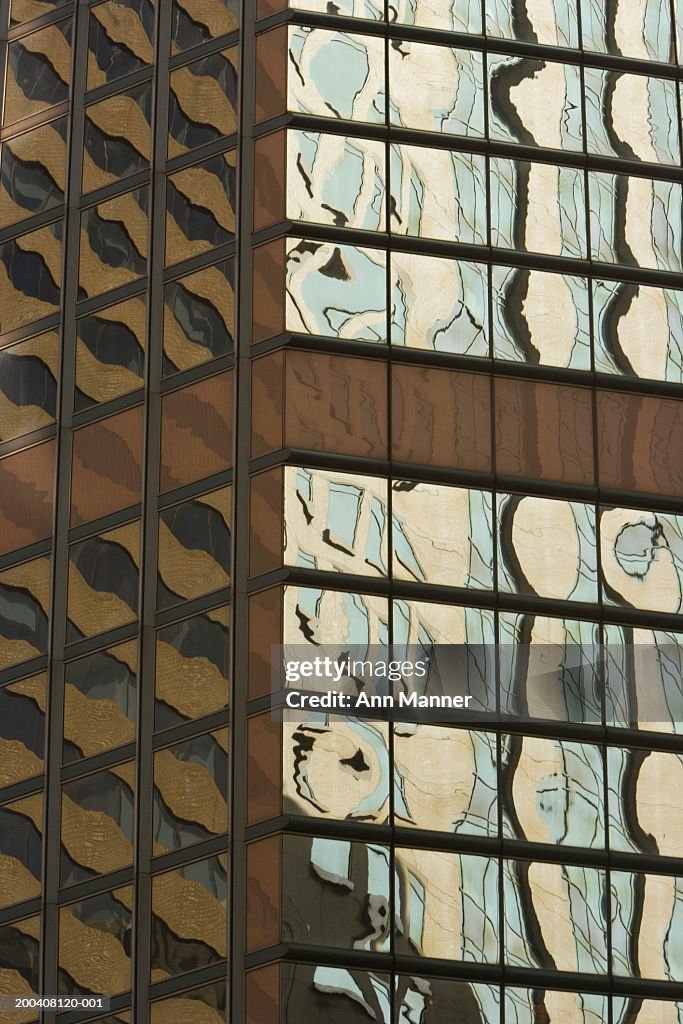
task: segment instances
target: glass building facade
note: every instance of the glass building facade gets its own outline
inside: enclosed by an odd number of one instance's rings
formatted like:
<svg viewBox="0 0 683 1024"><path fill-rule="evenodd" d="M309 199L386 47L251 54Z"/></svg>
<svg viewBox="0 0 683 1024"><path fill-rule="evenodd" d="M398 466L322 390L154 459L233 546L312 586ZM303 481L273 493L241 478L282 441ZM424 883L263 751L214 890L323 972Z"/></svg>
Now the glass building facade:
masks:
<svg viewBox="0 0 683 1024"><path fill-rule="evenodd" d="M43 1021L169 1024L683 1024L683 173L681 169L682 0L272 0L0 0L0 993L110 996L110 1014L43 1013ZM477 644L491 661L497 705L526 713L467 727L315 717L278 724L269 710L273 644L309 646ZM564 681L551 705L534 688L540 671ZM578 649L594 667L577 685L572 658ZM29 1011L0 1013L11 1024L39 1020Z"/></svg>

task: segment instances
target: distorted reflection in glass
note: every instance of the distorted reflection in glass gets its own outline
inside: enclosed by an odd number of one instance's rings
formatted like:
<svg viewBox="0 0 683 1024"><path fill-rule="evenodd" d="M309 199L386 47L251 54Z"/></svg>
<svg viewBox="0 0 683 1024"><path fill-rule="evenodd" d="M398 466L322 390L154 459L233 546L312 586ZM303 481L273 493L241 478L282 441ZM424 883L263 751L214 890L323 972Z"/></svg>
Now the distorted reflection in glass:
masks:
<svg viewBox="0 0 683 1024"><path fill-rule="evenodd" d="M384 41L378 37L299 26L289 28L288 51L289 62L287 108L292 111L309 115L383 124L385 120L385 68Z"/></svg>
<svg viewBox="0 0 683 1024"><path fill-rule="evenodd" d="M680 857L680 838L683 822L678 794L683 778L683 755L674 752L617 747L607 747L608 788L607 793L611 849L657 856Z"/></svg>
<svg viewBox="0 0 683 1024"><path fill-rule="evenodd" d="M237 125L238 50L234 47L210 55L170 72L168 159L173 158L202 145L207 145L235 132Z"/></svg>
<svg viewBox="0 0 683 1024"><path fill-rule="evenodd" d="M589 192L592 259L608 263L632 265L680 273L683 268L682 227L683 191L680 183L604 172L589 172Z"/></svg>
<svg viewBox="0 0 683 1024"><path fill-rule="evenodd" d="M441 239L466 244L486 244L486 184L485 161L482 155L447 151L414 146L392 144L390 151L391 186L390 227L393 234Z"/></svg>
<svg viewBox="0 0 683 1024"><path fill-rule="evenodd" d="M67 118L59 118L43 126L9 139L2 144L0 170L0 229L31 216L53 209L63 202L66 184L67 130Z"/></svg>
<svg viewBox="0 0 683 1024"><path fill-rule="evenodd" d="M452 135L484 137L484 125L483 57L479 52L431 45L408 40L391 40L389 51L390 108L391 123L397 126Z"/></svg>
<svg viewBox="0 0 683 1024"><path fill-rule="evenodd" d="M0 243L0 333L9 332L31 321L50 316L58 311L61 298L63 222L59 221L30 233Z"/></svg>
<svg viewBox="0 0 683 1024"><path fill-rule="evenodd" d="M376 231L385 229L385 145L380 141L360 139L311 131L297 130L287 132L287 185L286 216L292 220L331 224L337 227L351 227Z"/></svg>
<svg viewBox="0 0 683 1024"><path fill-rule="evenodd" d="M128 762L65 784L62 788L61 817L61 864L60 877L62 885L70 885L93 877L99 874L107 874L133 863L133 845L135 776L135 762Z"/></svg>
<svg viewBox="0 0 683 1024"><path fill-rule="evenodd" d="M173 0L171 20L172 53L207 42L211 39L239 29L240 9L240 0L203 0L201 7L191 0Z"/></svg>
<svg viewBox="0 0 683 1024"><path fill-rule="evenodd" d="M379 250L326 242L289 239L288 244L286 270L286 329L291 331L329 337L372 342L387 342L386 290L386 254Z"/></svg>
<svg viewBox="0 0 683 1024"><path fill-rule="evenodd" d="M88 64L87 87L92 89L131 73L153 62L154 56L153 42L154 26L154 0L106 0L106 2L94 5L91 9L88 45Z"/></svg>
<svg viewBox="0 0 683 1024"><path fill-rule="evenodd" d="M505 962L511 966L540 968L601 975L608 971L606 908L607 904L606 871L596 868L557 863L506 861L503 873ZM534 921L533 928L529 927L528 921Z"/></svg>
<svg viewBox="0 0 683 1024"><path fill-rule="evenodd" d="M603 681L601 676L600 633L597 623L585 621L501 611L499 618L499 645L500 703L501 711L514 717L538 718L594 725L602 724L603 695Z"/></svg>
<svg viewBox="0 0 683 1024"><path fill-rule="evenodd" d="M153 853L157 855L209 839L226 831L228 823L227 799L228 763L228 730L223 730L185 740L154 753Z"/></svg>
<svg viewBox="0 0 683 1024"><path fill-rule="evenodd" d="M284 812L332 820L337 819L373 823L386 823L388 818L389 786L388 724L384 723L310 714L299 722L283 722L283 784Z"/></svg>
<svg viewBox="0 0 683 1024"><path fill-rule="evenodd" d="M393 251L390 256L391 266L391 342L395 345L486 357L489 353L488 299L488 272L484 264Z"/></svg>
<svg viewBox="0 0 683 1024"><path fill-rule="evenodd" d="M0 809L0 907L4 909L15 904L41 897L41 869L44 808L44 794L40 791L27 797L4 804Z"/></svg>
<svg viewBox="0 0 683 1024"><path fill-rule="evenodd" d="M405 24L431 28L478 34L482 33L482 21L481 0L390 0L387 9L387 20L391 23Z"/></svg>
<svg viewBox="0 0 683 1024"><path fill-rule="evenodd" d="M65 671L63 761L67 763L104 752L135 741L136 703L137 641L130 641L66 664Z"/></svg>
<svg viewBox="0 0 683 1024"><path fill-rule="evenodd" d="M233 240L235 227L236 165L235 151L214 156L200 164L185 168L168 177L166 198L167 206L166 229L166 263L174 263Z"/></svg>
<svg viewBox="0 0 683 1024"><path fill-rule="evenodd" d="M180 866L176 870L157 875L152 880L151 981L158 981L217 963L226 958L227 918L227 855L221 854L211 858Z"/></svg>
<svg viewBox="0 0 683 1024"><path fill-rule="evenodd" d="M680 733L683 729L683 634L667 629L634 628L606 625L604 629L605 637L606 724L655 732Z"/></svg>
<svg viewBox="0 0 683 1024"><path fill-rule="evenodd" d="M167 376L228 354L233 351L235 326L235 265L233 260L227 260L167 284L164 293L164 375Z"/></svg>
<svg viewBox="0 0 683 1024"><path fill-rule="evenodd" d="M492 157L490 163L491 236L493 245L498 247L582 259L586 254L585 204L583 171L576 168L496 157Z"/></svg>
<svg viewBox="0 0 683 1024"><path fill-rule="evenodd" d="M70 640L76 640L115 628L136 620L138 604L138 576L140 537L140 523L134 522L103 534L91 537L71 546L69 553L68 634Z"/></svg>
<svg viewBox="0 0 683 1024"><path fill-rule="evenodd" d="M144 382L147 305L144 297L137 297L81 318L77 322L76 353L76 383L75 408L79 410L120 397L142 387Z"/></svg>
<svg viewBox="0 0 683 1024"><path fill-rule="evenodd" d="M81 240L79 274L80 298L90 297L131 282L145 274L147 266L148 214L149 193L145 186L85 210L81 215Z"/></svg>
<svg viewBox="0 0 683 1024"><path fill-rule="evenodd" d="M396 578L454 587L491 588L493 584L493 552L491 495L487 492L427 483L397 481L392 485L394 574Z"/></svg>
<svg viewBox="0 0 683 1024"><path fill-rule="evenodd" d="M37 996L40 989L40 963L41 923L40 916L34 917L0 925L0 959L2 975L9 980L13 993L25 998ZM13 1010L6 1014L6 1020L32 1022L38 1019L33 1009L25 1012Z"/></svg>
<svg viewBox="0 0 683 1024"><path fill-rule="evenodd" d="M72 19L66 19L11 42L7 48L7 69L5 86L3 123L5 127L69 99L72 64L71 46L73 30Z"/></svg>
<svg viewBox="0 0 683 1024"><path fill-rule="evenodd" d="M388 537L387 481L381 478L367 477L303 468L285 467L284 525L285 537L284 562L304 568L378 576L387 575L389 535Z"/></svg>
<svg viewBox="0 0 683 1024"><path fill-rule="evenodd" d="M0 688L0 789L43 773L44 764L46 693L47 679L45 673L10 683Z"/></svg>
<svg viewBox="0 0 683 1024"><path fill-rule="evenodd" d="M589 152L605 156L635 159L677 166L680 162L679 130L676 87L674 81L587 67L584 72L586 100L586 134Z"/></svg>
<svg viewBox="0 0 683 1024"><path fill-rule="evenodd" d="M613 8L609 8L600 0L581 0L581 14L583 45L586 50L602 53L607 53L649 61L659 61L668 62L674 60L670 5L662 0L639 0L638 4L625 0L618 0Z"/></svg>
<svg viewBox="0 0 683 1024"><path fill-rule="evenodd" d="M228 661L229 607L220 607L167 626L158 631L156 646L156 676L155 729L162 729L211 714L226 707L228 702Z"/></svg>
<svg viewBox="0 0 683 1024"><path fill-rule="evenodd" d="M160 609L230 586L231 499L232 488L225 487L160 511L159 531L157 603Z"/></svg>
<svg viewBox="0 0 683 1024"><path fill-rule="evenodd" d="M588 286L585 279L533 269L493 266L492 271L493 295L493 337L494 353L497 358L513 361L586 370L591 368L590 326Z"/></svg>
<svg viewBox="0 0 683 1024"><path fill-rule="evenodd" d="M509 593L536 594L543 597L579 601L597 601L597 565L595 511L590 505L535 496L499 495L497 499L498 539L498 576L500 590Z"/></svg>
<svg viewBox="0 0 683 1024"><path fill-rule="evenodd" d="M389 612L387 599L380 596L328 590L316 587L288 586L284 588L284 619L283 640L285 644L303 645L311 643L317 646L323 644L332 646L331 656L337 651L341 652L349 643L359 647L366 645L387 645L389 638Z"/></svg>
<svg viewBox="0 0 683 1024"><path fill-rule="evenodd" d="M595 365L596 371L681 383L683 382L683 292L667 288L658 288L627 282L599 281L593 281L594 337Z"/></svg>
<svg viewBox="0 0 683 1024"><path fill-rule="evenodd" d="M675 614L683 610L683 517L668 513L618 508L604 508L600 517L600 526L603 584L607 603Z"/></svg>
<svg viewBox="0 0 683 1024"><path fill-rule="evenodd" d="M51 562L50 557L41 557L6 570L0 574L0 670L34 659L47 652L48 638L48 619L50 604L50 580Z"/></svg>
<svg viewBox="0 0 683 1024"><path fill-rule="evenodd" d="M486 33L491 36L541 43L545 45L576 48L580 45L578 26L578 0L551 0L547 3L535 5L528 5L519 0L485 0L486 20Z"/></svg>
<svg viewBox="0 0 683 1024"><path fill-rule="evenodd" d="M683 977L683 878L669 875L657 875L638 872L611 871L610 890L612 914L612 968L616 976L675 981L681 981Z"/></svg>
<svg viewBox="0 0 683 1024"><path fill-rule="evenodd" d="M59 911L59 972L58 991L62 994L80 994L113 995L130 990L131 984L131 959L133 924L133 886L125 886L62 907Z"/></svg>
<svg viewBox="0 0 683 1024"><path fill-rule="evenodd" d="M0 441L6 441L50 425L55 421L57 401L57 384L59 377L59 334L54 330L0 350Z"/></svg>
<svg viewBox="0 0 683 1024"><path fill-rule="evenodd" d="M577 66L557 63L537 58L489 54L487 62L489 81L489 135L491 139L566 151L581 151L583 147L581 87L580 71Z"/></svg>

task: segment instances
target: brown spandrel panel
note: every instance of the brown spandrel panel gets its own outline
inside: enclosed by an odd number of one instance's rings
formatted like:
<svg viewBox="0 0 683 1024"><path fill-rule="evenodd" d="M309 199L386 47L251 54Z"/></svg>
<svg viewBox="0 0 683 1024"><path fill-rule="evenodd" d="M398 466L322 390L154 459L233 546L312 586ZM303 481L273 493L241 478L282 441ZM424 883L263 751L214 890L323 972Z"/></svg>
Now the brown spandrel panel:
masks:
<svg viewBox="0 0 683 1024"><path fill-rule="evenodd" d="M281 933L281 860L282 856L281 837L276 835L251 843L247 846L246 895L246 944L247 952L279 944Z"/></svg>
<svg viewBox="0 0 683 1024"><path fill-rule="evenodd" d="M255 123L260 123L286 112L287 106L288 38L288 26L281 26L275 30L257 35L256 50Z"/></svg>
<svg viewBox="0 0 683 1024"><path fill-rule="evenodd" d="M490 378L485 375L403 365L395 365L392 370L392 456L399 461L485 472L491 469L490 436Z"/></svg>
<svg viewBox="0 0 683 1024"><path fill-rule="evenodd" d="M268 694L271 689L272 645L282 643L284 607L283 600L283 588L276 587L250 595L248 610L249 662L248 697L252 699Z"/></svg>
<svg viewBox="0 0 683 1024"><path fill-rule="evenodd" d="M246 973L246 1024L280 1024L280 964L274 963Z"/></svg>
<svg viewBox="0 0 683 1024"><path fill-rule="evenodd" d="M286 154L287 136L285 131L279 131L257 139L254 146L254 204L253 225L255 232L285 220L286 204Z"/></svg>
<svg viewBox="0 0 683 1024"><path fill-rule="evenodd" d="M4 554L44 539L51 535L54 484L55 440L50 440L0 460L0 492L2 499L0 506L0 553Z"/></svg>
<svg viewBox="0 0 683 1024"><path fill-rule="evenodd" d="M249 572L251 577L272 571L283 565L283 467L277 467L252 477L250 484L250 539Z"/></svg>
<svg viewBox="0 0 683 1024"><path fill-rule="evenodd" d="M251 455L255 458L283 447L284 360L284 355L281 350L251 361L252 417Z"/></svg>
<svg viewBox="0 0 683 1024"><path fill-rule="evenodd" d="M495 381L496 425L496 470L501 474L587 485L594 484L592 411L592 391L587 388L497 377Z"/></svg>
<svg viewBox="0 0 683 1024"><path fill-rule="evenodd" d="M252 342L256 343L282 333L285 328L285 271L286 245L284 237L254 249L253 257Z"/></svg>
<svg viewBox="0 0 683 1024"><path fill-rule="evenodd" d="M232 462L232 433L233 377L231 370L164 395L162 402L162 417L160 491L164 492L230 469Z"/></svg>
<svg viewBox="0 0 683 1024"><path fill-rule="evenodd" d="M270 15L286 10L289 6L287 0L256 0L256 16L257 20L267 17Z"/></svg>
<svg viewBox="0 0 683 1024"><path fill-rule="evenodd" d="M678 400L607 391L597 391L597 430L599 450L599 473L601 486L675 496L683 495L683 404Z"/></svg>
<svg viewBox="0 0 683 1024"><path fill-rule="evenodd" d="M278 816L281 812L282 795L282 723L273 720L272 713L268 712L249 718L247 725L248 746L247 763L248 776L247 813L248 823L252 824Z"/></svg>
<svg viewBox="0 0 683 1024"><path fill-rule="evenodd" d="M385 362L345 356L299 351L286 352L285 375L285 447L377 458L388 458L388 421L387 368Z"/></svg>
<svg viewBox="0 0 683 1024"><path fill-rule="evenodd" d="M73 437L73 452L70 525L74 526L112 513L136 504L141 500L143 431L143 406L138 406L108 418L75 430Z"/></svg>

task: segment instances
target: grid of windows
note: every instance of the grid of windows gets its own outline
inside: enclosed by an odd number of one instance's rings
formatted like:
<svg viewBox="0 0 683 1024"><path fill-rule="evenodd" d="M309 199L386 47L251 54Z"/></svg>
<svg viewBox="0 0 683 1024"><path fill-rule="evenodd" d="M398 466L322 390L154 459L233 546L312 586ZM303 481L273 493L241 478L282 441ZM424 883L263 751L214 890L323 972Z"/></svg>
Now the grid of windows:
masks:
<svg viewBox="0 0 683 1024"><path fill-rule="evenodd" d="M226 1005L227 951L230 574L237 110L240 6L235 0L111 0L78 4L61 0L4 0L0 6L3 93L0 144L0 465L2 504L0 668L1 675L0 988L3 992L109 995L114 1022L219 1018ZM34 1020L30 1010L11 1019Z"/></svg>

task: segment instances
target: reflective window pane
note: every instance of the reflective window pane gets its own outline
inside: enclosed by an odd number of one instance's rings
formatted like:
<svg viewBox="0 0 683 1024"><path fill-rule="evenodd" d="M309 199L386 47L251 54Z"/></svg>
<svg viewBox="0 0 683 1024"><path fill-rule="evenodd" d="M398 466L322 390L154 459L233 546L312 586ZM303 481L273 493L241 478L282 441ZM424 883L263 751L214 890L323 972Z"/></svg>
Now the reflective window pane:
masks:
<svg viewBox="0 0 683 1024"><path fill-rule="evenodd" d="M605 599L608 604L676 614L683 610L683 516L665 513L619 508L604 508L600 517L602 572Z"/></svg>
<svg viewBox="0 0 683 1024"><path fill-rule="evenodd" d="M159 517L157 604L159 608L171 606L183 600L190 600L230 585L231 529L231 508L232 488L226 487L163 510Z"/></svg>
<svg viewBox="0 0 683 1024"><path fill-rule="evenodd" d="M0 809L0 905L3 909L24 901L39 898L41 894L41 868L44 803L43 793L39 792L19 800L4 804Z"/></svg>
<svg viewBox="0 0 683 1024"><path fill-rule="evenodd" d="M47 652L48 638L48 618L50 602L50 557L41 557L6 570L0 574L0 668L4 669L33 659Z"/></svg>
<svg viewBox="0 0 683 1024"><path fill-rule="evenodd" d="M289 30L288 109L299 113L381 124L385 123L384 41L377 37L298 26Z"/></svg>
<svg viewBox="0 0 683 1024"><path fill-rule="evenodd" d="M497 247L577 258L586 257L584 177L580 169L492 157L490 179L492 244Z"/></svg>
<svg viewBox="0 0 683 1024"><path fill-rule="evenodd" d="M624 282L594 281L593 288L595 366L599 372L669 381L679 383L683 382L683 292Z"/></svg>
<svg viewBox="0 0 683 1024"><path fill-rule="evenodd" d="M69 553L68 626L69 639L73 641L107 631L134 621L137 617L139 548L140 544L140 523L134 522L103 534L89 538L72 546Z"/></svg>
<svg viewBox="0 0 683 1024"><path fill-rule="evenodd" d="M623 977L650 978L659 980L680 981L683 975L680 962L681 918L683 903L683 879L675 876L646 874L639 872L612 871L610 889L612 912L612 965L615 975Z"/></svg>
<svg viewBox="0 0 683 1024"><path fill-rule="evenodd" d="M67 763L104 752L135 741L137 686L137 641L131 641L66 664L65 671L63 760Z"/></svg>
<svg viewBox="0 0 683 1024"><path fill-rule="evenodd" d="M211 714L226 707L229 700L228 665L229 608L223 606L166 627L158 631L156 646L156 678L155 729L162 729Z"/></svg>
<svg viewBox="0 0 683 1024"><path fill-rule="evenodd" d="M107 0L92 7L90 12L87 87L92 89L124 76L153 62L154 0Z"/></svg>
<svg viewBox="0 0 683 1024"><path fill-rule="evenodd" d="M77 322L75 408L79 410L120 397L141 388L144 382L147 307L144 297L138 297L81 318Z"/></svg>
<svg viewBox="0 0 683 1024"><path fill-rule="evenodd" d="M592 68L585 68L587 135L589 153L675 165L680 163L679 129L676 87L673 81Z"/></svg>
<svg viewBox="0 0 683 1024"><path fill-rule="evenodd" d="M41 674L6 685L0 689L0 788L34 777L42 773L44 765L46 694L46 676Z"/></svg>
<svg viewBox="0 0 683 1024"><path fill-rule="evenodd" d="M48 538L53 530L52 518L55 459L55 441L48 441L0 459L0 492L3 496L0 508L0 553L5 554L11 550L18 549Z"/></svg>
<svg viewBox="0 0 683 1024"><path fill-rule="evenodd" d="M127 762L110 770L96 773L66 784L62 788L61 819L61 885L70 885L98 874L106 874L132 864L133 856L135 762Z"/></svg>
<svg viewBox="0 0 683 1024"><path fill-rule="evenodd" d="M228 730L224 729L218 732L195 737L154 753L154 791L153 848L156 855L209 839L226 831L228 826L227 797L228 762Z"/></svg>
<svg viewBox="0 0 683 1024"><path fill-rule="evenodd" d="M578 0L551 0L546 4L520 6L518 0L485 0L486 33L492 36L540 43L545 45L577 48L580 44L578 26Z"/></svg>
<svg viewBox="0 0 683 1024"><path fill-rule="evenodd" d="M152 976L155 980L180 974L219 962L226 958L227 914L227 856L223 854L215 857L183 866L174 871L155 876L152 881L152 911L151 964Z"/></svg>
<svg viewBox="0 0 683 1024"><path fill-rule="evenodd" d="M81 218L81 238L79 280L82 298L90 297L131 282L144 275L147 267L148 209L148 188L140 188L83 211Z"/></svg>
<svg viewBox="0 0 683 1024"><path fill-rule="evenodd" d="M210 55L171 72L170 78L168 158L173 158L196 147L214 142L235 132L237 124L238 50L234 47Z"/></svg>
<svg viewBox="0 0 683 1024"><path fill-rule="evenodd" d="M87 107L85 111L82 191L87 192L107 185L145 169L149 164L151 149L150 125L152 113L152 90L150 85L146 84Z"/></svg>
<svg viewBox="0 0 683 1024"><path fill-rule="evenodd" d="M167 184L166 253L166 263L174 263L233 240L235 229L236 155L233 151L215 156L201 164L186 168L168 177Z"/></svg>
<svg viewBox="0 0 683 1024"><path fill-rule="evenodd" d="M583 147L581 81L579 68L574 65L562 64L535 58L489 54L487 60L489 83L489 135L491 139L566 151L581 151Z"/></svg>
<svg viewBox="0 0 683 1024"><path fill-rule="evenodd" d="M39 996L40 988L40 957L41 925L40 916L13 922L0 926L0 960L5 976L10 978L14 993L19 993L25 997ZM34 1022L38 1020L34 1011L28 1010L23 1020ZM17 1019L17 1011L9 1011L12 1018Z"/></svg>
<svg viewBox="0 0 683 1024"><path fill-rule="evenodd" d="M228 260L183 278L178 279L166 285L164 296L164 374L169 375L228 354L233 351L235 324L235 266L233 260Z"/></svg>
<svg viewBox="0 0 683 1024"><path fill-rule="evenodd" d="M671 28L671 6L662 0L641 0L637 3L630 3L626 0L619 0L614 10L608 7L603 0L581 0L581 13L583 45L586 50L619 55L645 60L673 61L673 44Z"/></svg>
<svg viewBox="0 0 683 1024"><path fill-rule="evenodd" d="M483 155L460 153L394 144L391 148L391 208L390 227L393 234L441 239L467 244L486 244L486 188L485 161Z"/></svg>
<svg viewBox="0 0 683 1024"><path fill-rule="evenodd" d="M592 258L607 263L632 265L680 273L683 268L681 216L683 207L683 191L680 183L592 171L589 175L589 190Z"/></svg>
<svg viewBox="0 0 683 1024"><path fill-rule="evenodd" d="M240 7L240 0L173 0L171 33L173 53L198 45L218 36L234 31L239 27Z"/></svg>
<svg viewBox="0 0 683 1024"><path fill-rule="evenodd" d="M482 33L482 19L481 0L390 0L388 7L388 21L431 28L478 34Z"/></svg>
<svg viewBox="0 0 683 1024"><path fill-rule="evenodd" d="M66 137L67 125L66 118L59 118L46 125L20 135L3 143L1 152L0 175L0 229L26 218L57 207L63 202L66 183Z"/></svg>
<svg viewBox="0 0 683 1024"><path fill-rule="evenodd" d="M58 222L28 234L0 243L0 333L8 332L34 320L38 320L58 312L61 300L62 250L62 223Z"/></svg>
<svg viewBox="0 0 683 1024"><path fill-rule="evenodd" d="M63 994L78 992L83 994L112 995L128 991L131 986L131 956L133 925L133 887L126 886L62 907L59 912L59 991Z"/></svg>
<svg viewBox="0 0 683 1024"><path fill-rule="evenodd" d="M194 481L229 469L232 461L232 374L223 373L168 393L162 399L161 463L160 490L164 492Z"/></svg>
<svg viewBox="0 0 683 1024"><path fill-rule="evenodd" d="M12 42L7 48L7 69L4 111L4 124L7 126L67 100L70 94L72 21L68 19L49 26Z"/></svg>
<svg viewBox="0 0 683 1024"><path fill-rule="evenodd" d="M57 383L59 376L59 336L57 332L49 332L0 351L0 441L6 441L53 424L55 419L57 400Z"/></svg>
<svg viewBox="0 0 683 1024"><path fill-rule="evenodd" d="M142 497L143 406L138 406L80 428L73 433L70 525L76 525L137 504Z"/></svg>

